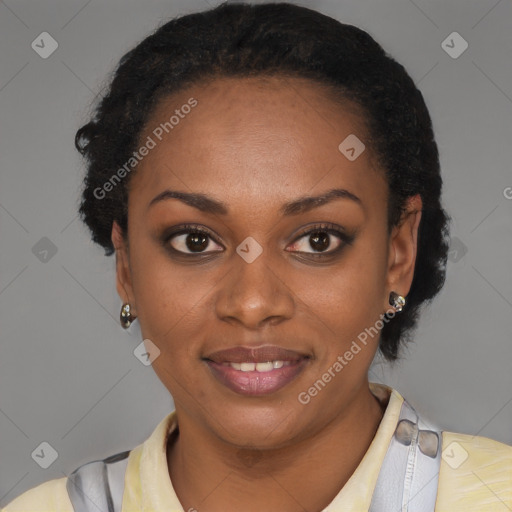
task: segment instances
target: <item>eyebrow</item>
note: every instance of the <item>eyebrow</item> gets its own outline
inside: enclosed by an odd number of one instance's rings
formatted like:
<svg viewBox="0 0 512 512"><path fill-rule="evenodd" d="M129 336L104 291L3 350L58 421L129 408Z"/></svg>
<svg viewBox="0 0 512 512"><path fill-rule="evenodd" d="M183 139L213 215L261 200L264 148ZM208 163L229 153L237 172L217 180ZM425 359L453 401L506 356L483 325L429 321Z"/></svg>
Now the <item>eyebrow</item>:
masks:
<svg viewBox="0 0 512 512"><path fill-rule="evenodd" d="M348 199L356 203L364 209L363 203L360 198L347 190L336 188L327 191L317 196L304 196L284 204L280 209L280 213L284 216L288 216L301 214L328 203L336 199ZM148 205L148 209L155 204L168 199L177 199L186 204L203 212L218 215L227 215L229 212L227 205L204 194L198 193L191 193L171 190L167 189L160 193L152 199Z"/></svg>

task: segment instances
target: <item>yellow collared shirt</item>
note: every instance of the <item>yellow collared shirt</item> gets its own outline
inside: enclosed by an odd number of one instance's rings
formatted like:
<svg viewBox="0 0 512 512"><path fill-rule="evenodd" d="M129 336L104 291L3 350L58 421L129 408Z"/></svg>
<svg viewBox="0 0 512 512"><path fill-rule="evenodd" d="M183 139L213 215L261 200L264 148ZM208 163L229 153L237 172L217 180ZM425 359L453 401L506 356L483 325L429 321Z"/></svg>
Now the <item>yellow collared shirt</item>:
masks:
<svg viewBox="0 0 512 512"><path fill-rule="evenodd" d="M512 447L483 437L460 434L443 431L442 456L435 512L512 512ZM162 419L148 439L131 451L128 460L122 506L122 512L184 512L169 477L166 454L167 438L177 427L175 410ZM404 399L397 391L382 385L371 383L370 387L375 396L390 398L385 413L370 447L352 476L334 499L322 512L368 512L380 469L396 427ZM1 512L74 512L66 487L67 476L45 482L23 493L8 504Z"/></svg>

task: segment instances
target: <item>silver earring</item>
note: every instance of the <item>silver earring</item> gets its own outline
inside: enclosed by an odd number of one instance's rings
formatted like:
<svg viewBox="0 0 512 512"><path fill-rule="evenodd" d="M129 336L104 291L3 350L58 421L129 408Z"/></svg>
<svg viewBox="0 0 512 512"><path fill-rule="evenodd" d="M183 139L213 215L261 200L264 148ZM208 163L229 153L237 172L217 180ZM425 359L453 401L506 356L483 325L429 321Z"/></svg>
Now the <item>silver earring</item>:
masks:
<svg viewBox="0 0 512 512"><path fill-rule="evenodd" d="M404 297L393 291L391 291L389 297L389 304L394 307L397 312L401 312L406 302Z"/></svg>
<svg viewBox="0 0 512 512"><path fill-rule="evenodd" d="M120 316L120 320L121 326L125 329L127 329L135 319L137 317L134 317L131 313L131 308L129 303L124 303L121 309Z"/></svg>

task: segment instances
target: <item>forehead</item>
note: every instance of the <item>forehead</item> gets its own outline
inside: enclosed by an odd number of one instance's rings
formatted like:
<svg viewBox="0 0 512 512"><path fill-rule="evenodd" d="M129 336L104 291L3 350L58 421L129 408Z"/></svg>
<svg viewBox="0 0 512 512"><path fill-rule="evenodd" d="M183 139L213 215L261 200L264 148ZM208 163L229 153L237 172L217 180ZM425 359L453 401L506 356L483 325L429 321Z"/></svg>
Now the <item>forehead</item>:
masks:
<svg viewBox="0 0 512 512"><path fill-rule="evenodd" d="M167 187L182 190L202 192L222 198L226 202L245 201L264 197L270 201L283 199L283 195L295 196L326 188L330 185L343 186L358 195L378 195L383 183L382 173L376 168L368 145L356 160L349 160L339 147L344 140L365 142L366 132L361 112L353 103L335 101L327 88L306 79L278 76L272 77L218 78L206 83L194 85L178 93L165 97L156 107L147 122L140 138L141 145L150 138L155 145L141 161L132 180L132 189L139 197L149 199ZM240 190L244 190L244 198L240 198Z"/></svg>

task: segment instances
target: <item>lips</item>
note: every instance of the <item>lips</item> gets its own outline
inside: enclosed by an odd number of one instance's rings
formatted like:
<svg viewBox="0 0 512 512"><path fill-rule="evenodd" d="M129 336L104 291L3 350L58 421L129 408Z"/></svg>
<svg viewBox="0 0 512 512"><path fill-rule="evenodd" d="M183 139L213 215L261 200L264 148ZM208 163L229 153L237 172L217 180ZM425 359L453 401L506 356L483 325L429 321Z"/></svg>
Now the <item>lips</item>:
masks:
<svg viewBox="0 0 512 512"><path fill-rule="evenodd" d="M252 348L240 346L215 352L204 358L212 374L216 380L237 394L254 396L271 394L282 388L297 377L309 363L310 355L272 345L267 345L256 348Z"/></svg>
<svg viewBox="0 0 512 512"><path fill-rule="evenodd" d="M272 345L265 345L265 346L254 348L240 346L215 352L208 355L205 359L221 364L224 363L263 363L271 361L283 361L296 362L309 356L295 351Z"/></svg>

